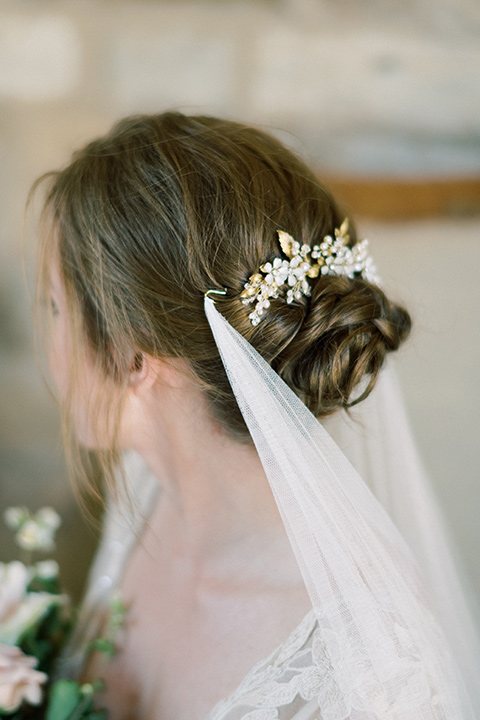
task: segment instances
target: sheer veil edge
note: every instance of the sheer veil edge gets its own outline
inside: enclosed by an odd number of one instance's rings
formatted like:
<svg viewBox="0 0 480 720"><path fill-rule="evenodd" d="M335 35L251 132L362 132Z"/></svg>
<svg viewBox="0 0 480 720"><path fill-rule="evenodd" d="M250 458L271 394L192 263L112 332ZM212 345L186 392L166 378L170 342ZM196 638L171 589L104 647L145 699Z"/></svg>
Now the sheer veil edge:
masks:
<svg viewBox="0 0 480 720"><path fill-rule="evenodd" d="M342 414L325 423L339 444L254 349L217 310L212 299L205 296L205 311L235 396L260 457L317 616L323 646L317 657L329 657L329 666L318 669L331 675L332 698L321 708L322 720L389 720L471 719L480 711L479 644L466 590L458 575L450 541L414 445L394 371L388 366L371 396L361 404L351 420Z"/></svg>

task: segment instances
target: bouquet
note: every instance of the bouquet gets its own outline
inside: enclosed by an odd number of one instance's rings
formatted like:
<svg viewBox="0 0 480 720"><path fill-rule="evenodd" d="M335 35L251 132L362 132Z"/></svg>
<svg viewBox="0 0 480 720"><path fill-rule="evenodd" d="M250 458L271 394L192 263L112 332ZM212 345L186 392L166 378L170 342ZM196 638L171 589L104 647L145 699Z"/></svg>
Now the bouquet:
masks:
<svg viewBox="0 0 480 720"><path fill-rule="evenodd" d="M60 517L52 508L44 507L33 516L26 508L9 508L4 515L5 522L15 533L16 542L23 552L23 562L0 563L0 717L16 720L106 720L108 711L94 709L94 695L104 687L101 680L82 684L74 679L54 679L55 665L65 646L73 626L73 613L68 596L61 592L58 564L52 560L32 561L35 553L49 553L54 547L54 535L60 524ZM115 653L114 637L123 620L124 608L119 598L113 598L107 636L96 640L91 647L110 657Z"/></svg>

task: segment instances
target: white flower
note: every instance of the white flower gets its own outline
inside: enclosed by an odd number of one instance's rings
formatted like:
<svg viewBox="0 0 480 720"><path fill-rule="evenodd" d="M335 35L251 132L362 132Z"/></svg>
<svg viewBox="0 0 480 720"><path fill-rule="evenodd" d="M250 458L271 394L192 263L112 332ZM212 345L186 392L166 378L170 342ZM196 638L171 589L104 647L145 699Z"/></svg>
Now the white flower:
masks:
<svg viewBox="0 0 480 720"><path fill-rule="evenodd" d="M5 523L9 529L16 531L27 520L29 516L28 509L21 507L11 507L6 509L3 516Z"/></svg>
<svg viewBox="0 0 480 720"><path fill-rule="evenodd" d="M32 577L31 571L20 562L16 561L6 564L0 562L0 629L6 619L24 599L26 593L26 589Z"/></svg>
<svg viewBox="0 0 480 720"><path fill-rule="evenodd" d="M41 619L53 604L63 604L65 600L63 596L40 592L28 592L27 588L33 574L31 568L26 568L21 562L13 562L6 564L0 563L0 643L15 645L27 629L31 627Z"/></svg>
<svg viewBox="0 0 480 720"><path fill-rule="evenodd" d="M18 546L27 551L51 551L54 547L54 539L55 533L61 523L60 517L56 511L48 506L42 508L33 516L27 509L22 507L8 508L4 514L4 520L9 528L16 531L15 539Z"/></svg>
<svg viewBox="0 0 480 720"><path fill-rule="evenodd" d="M41 686L47 679L47 675L34 669L37 663L36 658L24 655L19 648L0 644L0 709L6 712L13 712L25 701L32 705L37 705L41 702L42 696Z"/></svg>
<svg viewBox="0 0 480 720"><path fill-rule="evenodd" d="M284 283L288 273L289 262L280 258L274 258L273 264L269 262L262 266L261 270L267 273L264 280L267 285L271 285L274 283L279 287Z"/></svg>
<svg viewBox="0 0 480 720"><path fill-rule="evenodd" d="M47 506L40 509L35 515L35 520L39 523L46 526L54 531L58 529L61 523L61 519L57 512L51 507Z"/></svg>
<svg viewBox="0 0 480 720"><path fill-rule="evenodd" d="M51 551L54 547L53 536L54 538L54 529L48 525L38 522L34 519L30 519L25 522L17 533L16 538L17 544L23 549L29 551L42 551L46 552Z"/></svg>
<svg viewBox="0 0 480 720"><path fill-rule="evenodd" d="M47 560L36 563L34 567L36 576L42 579L52 579L57 577L59 572L59 567L57 562L53 560Z"/></svg>

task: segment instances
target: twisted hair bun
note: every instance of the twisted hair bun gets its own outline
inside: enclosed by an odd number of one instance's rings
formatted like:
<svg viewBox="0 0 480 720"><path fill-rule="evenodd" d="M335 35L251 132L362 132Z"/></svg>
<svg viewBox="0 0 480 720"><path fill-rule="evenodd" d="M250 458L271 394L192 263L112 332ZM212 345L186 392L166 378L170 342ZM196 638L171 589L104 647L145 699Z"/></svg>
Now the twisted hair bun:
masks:
<svg viewBox="0 0 480 720"><path fill-rule="evenodd" d="M317 417L326 417L340 408L349 408L364 399L372 390L387 353L396 350L407 337L411 328L411 318L404 308L388 300L381 288L363 280L329 276L322 278L313 288L309 307L294 337L273 361L272 366ZM363 391L355 393L360 386ZM361 384L366 378L367 384Z"/></svg>

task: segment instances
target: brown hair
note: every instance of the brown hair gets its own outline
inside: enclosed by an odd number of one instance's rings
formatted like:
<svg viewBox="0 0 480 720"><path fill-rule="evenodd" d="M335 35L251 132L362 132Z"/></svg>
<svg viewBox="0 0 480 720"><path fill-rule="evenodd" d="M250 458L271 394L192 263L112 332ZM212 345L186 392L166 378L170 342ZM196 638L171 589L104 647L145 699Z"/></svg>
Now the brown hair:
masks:
<svg viewBox="0 0 480 720"><path fill-rule="evenodd" d="M346 215L309 169L276 139L253 127L209 117L190 117L171 112L159 115L134 117L121 121L108 135L87 145L64 170L52 174L45 205L55 232L45 233L41 274L46 278L46 264L55 240L71 310L107 376L114 377L117 385L127 381L130 348L162 358L184 358L207 395L214 418L237 440L251 440L227 379L203 309L204 293L211 288L228 288L227 296L218 299L217 307L231 323L260 352L318 418L365 398L373 387L387 352L397 349L410 330L410 317L404 309L390 302L379 287L359 278L321 276L311 281L312 295L289 304L276 299L260 324L252 327L248 315L252 308L238 299L249 276L279 254L277 230L282 228L301 243L313 245L340 226ZM360 396L352 400L353 391L366 376L368 381ZM356 242L355 227L350 219L351 245Z"/></svg>

